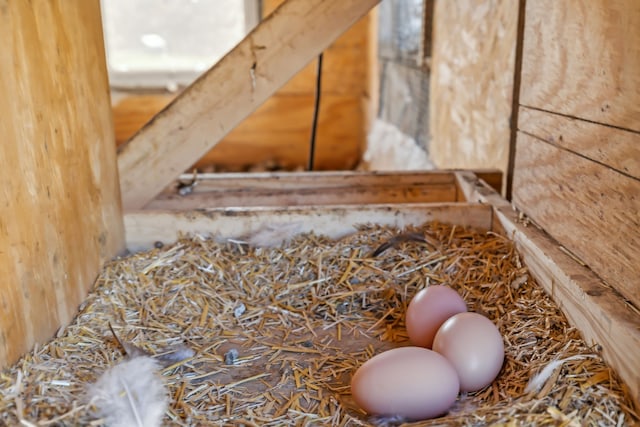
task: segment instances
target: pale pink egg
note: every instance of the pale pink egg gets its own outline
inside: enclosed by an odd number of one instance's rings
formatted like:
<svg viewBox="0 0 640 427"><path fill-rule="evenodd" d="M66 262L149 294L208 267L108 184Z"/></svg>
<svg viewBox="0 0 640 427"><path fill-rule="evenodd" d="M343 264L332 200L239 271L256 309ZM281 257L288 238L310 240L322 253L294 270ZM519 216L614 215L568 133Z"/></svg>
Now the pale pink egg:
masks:
<svg viewBox="0 0 640 427"><path fill-rule="evenodd" d="M355 373L351 382L351 391L354 399L359 406L368 413L374 415L402 416L412 420L418 420L432 418L442 415L453 405L459 392L459 381L455 370L451 363L438 353L421 347L402 347L383 352L366 361Z"/></svg>
<svg viewBox="0 0 640 427"><path fill-rule="evenodd" d="M501 334L491 320L477 313L468 312L455 315L442 324L435 337L433 344L433 350L441 354L451 362L458 374L461 391L477 391L490 384L497 376L501 369L504 359L504 346Z"/></svg>
<svg viewBox="0 0 640 427"><path fill-rule="evenodd" d="M467 311L466 303L460 295L450 287L441 285L433 285L420 291L413 297L408 306L405 320L407 332L411 343L417 346L431 348L437 331L440 327L447 319L456 314Z"/></svg>

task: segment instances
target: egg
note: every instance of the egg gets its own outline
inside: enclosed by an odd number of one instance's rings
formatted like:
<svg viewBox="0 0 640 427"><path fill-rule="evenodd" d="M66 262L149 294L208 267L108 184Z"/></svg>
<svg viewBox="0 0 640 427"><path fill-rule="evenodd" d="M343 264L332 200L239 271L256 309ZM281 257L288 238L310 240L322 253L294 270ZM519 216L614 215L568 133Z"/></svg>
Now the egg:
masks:
<svg viewBox="0 0 640 427"><path fill-rule="evenodd" d="M433 418L444 414L454 403L459 392L459 381L455 370L451 363L438 353L424 348L411 346L398 348L383 352L366 361L355 373L351 382L351 392L356 403L368 413L374 415L401 416L413 420Z"/></svg>
<svg viewBox="0 0 640 427"><path fill-rule="evenodd" d="M421 290L413 297L408 306L405 321L408 336L413 345L431 348L436 333L442 324L450 317L456 314L467 311L467 307L465 302L461 296L453 289L447 286L439 285L434 285Z"/></svg>
<svg viewBox="0 0 640 427"><path fill-rule="evenodd" d="M433 350L441 354L451 362L458 375L461 391L471 392L479 390L490 384L497 376L502 366L504 359L504 346L502 337L499 331L492 321L477 313L468 312L457 314L445 321L437 332L433 344Z"/></svg>

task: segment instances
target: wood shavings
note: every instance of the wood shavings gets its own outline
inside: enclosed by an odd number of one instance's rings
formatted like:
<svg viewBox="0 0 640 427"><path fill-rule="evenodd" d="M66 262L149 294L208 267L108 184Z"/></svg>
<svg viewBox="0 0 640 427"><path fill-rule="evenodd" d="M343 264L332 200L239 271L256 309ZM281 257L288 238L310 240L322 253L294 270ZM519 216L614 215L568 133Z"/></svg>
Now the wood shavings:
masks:
<svg viewBox="0 0 640 427"><path fill-rule="evenodd" d="M163 418L164 425L292 426L296 425L371 426L403 422L395 419L372 420L357 408L350 394L350 377L363 362L384 350L409 344L403 319L409 300L422 288L436 284L450 285L462 295L471 310L484 314L496 324L505 339L506 360L496 382L481 391L461 395L447 416L434 420L401 424L405 426L556 425L628 425L639 420L624 386L594 348L588 346L532 278L509 239L490 233L433 223L403 230L364 224L355 233L336 241L312 234L291 237L286 244L276 247L256 247L243 242L218 243L198 236L181 238L178 242L116 260L106 266L74 321L50 342L25 355L18 363L0 372L0 425L88 425L96 420L82 400L87 386L120 361L123 354L109 332L109 322L123 342L133 346L160 366L169 402ZM429 237L428 242L398 241L374 258L368 254L400 234L412 234ZM529 392L525 391L529 378L544 370L552 372Z"/></svg>

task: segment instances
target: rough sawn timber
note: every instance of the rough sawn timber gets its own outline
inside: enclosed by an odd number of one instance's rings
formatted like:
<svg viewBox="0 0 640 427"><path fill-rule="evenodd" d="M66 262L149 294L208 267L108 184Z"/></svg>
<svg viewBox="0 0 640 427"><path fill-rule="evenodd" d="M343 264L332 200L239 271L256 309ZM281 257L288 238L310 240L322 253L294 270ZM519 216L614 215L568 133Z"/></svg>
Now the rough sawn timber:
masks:
<svg viewBox="0 0 640 427"><path fill-rule="evenodd" d="M640 303L639 281L640 269L638 262L640 258L640 181L611 168L578 155L535 137L519 132L514 175L514 203L546 231L580 259L605 281L638 307Z"/></svg>
<svg viewBox="0 0 640 427"><path fill-rule="evenodd" d="M144 206L166 187L169 183L214 146L230 131L354 23L368 12L380 0L287 0L258 26L229 53L174 100L127 143L119 148L118 164L124 210L138 209Z"/></svg>
<svg viewBox="0 0 640 427"><path fill-rule="evenodd" d="M116 161L99 0L43 0L38 2L0 1L0 121L0 162L0 299L0 368L10 365L35 345L47 342L57 331L72 320L104 263L124 248L124 232L116 167Z"/></svg>

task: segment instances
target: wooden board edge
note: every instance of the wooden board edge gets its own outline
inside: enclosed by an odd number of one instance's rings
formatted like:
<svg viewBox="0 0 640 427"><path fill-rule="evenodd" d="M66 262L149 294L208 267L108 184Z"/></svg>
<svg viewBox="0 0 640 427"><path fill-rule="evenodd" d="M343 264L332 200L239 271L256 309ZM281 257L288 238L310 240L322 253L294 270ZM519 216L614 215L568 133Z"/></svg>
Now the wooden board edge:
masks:
<svg viewBox="0 0 640 427"><path fill-rule="evenodd" d="M457 200L462 202L473 203L486 203L495 206L509 206L509 202L504 199L499 193L500 189L493 185L488 184L482 177L482 175L472 171L457 171L454 172L458 193ZM502 177L501 172L499 177Z"/></svg>
<svg viewBox="0 0 640 427"><path fill-rule="evenodd" d="M419 203L413 204L345 205L314 207L307 206L291 207L226 208L177 212L173 211L138 211L125 214L124 219L126 232L127 248L132 252L151 249L158 242L165 244L176 242L182 234L193 234L214 238L219 241L236 240L263 247L278 245L298 234L312 232L337 239L355 232L358 225L371 223L389 225L401 228L411 225L419 225L429 221L436 221L466 226L489 231L492 221L491 207L487 205L456 203Z"/></svg>
<svg viewBox="0 0 640 427"><path fill-rule="evenodd" d="M597 345L596 348L601 349L603 358L623 379L637 408L640 408L640 318L640 314L617 292L605 284L597 275L562 251L560 245L538 227L520 220L517 213L510 206L494 206L495 225L501 228L504 234L513 241L532 275L551 297L567 317L570 323L579 330L587 343Z"/></svg>

